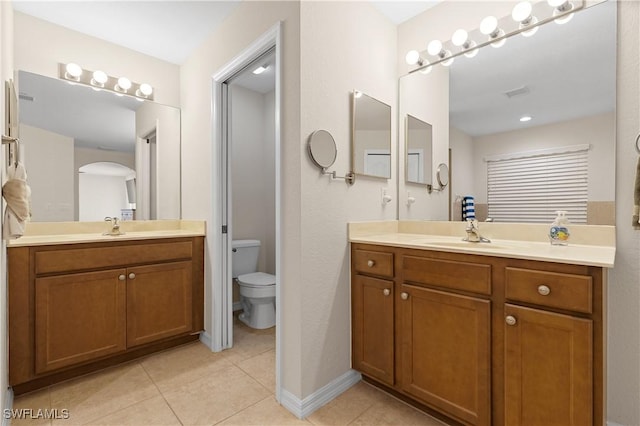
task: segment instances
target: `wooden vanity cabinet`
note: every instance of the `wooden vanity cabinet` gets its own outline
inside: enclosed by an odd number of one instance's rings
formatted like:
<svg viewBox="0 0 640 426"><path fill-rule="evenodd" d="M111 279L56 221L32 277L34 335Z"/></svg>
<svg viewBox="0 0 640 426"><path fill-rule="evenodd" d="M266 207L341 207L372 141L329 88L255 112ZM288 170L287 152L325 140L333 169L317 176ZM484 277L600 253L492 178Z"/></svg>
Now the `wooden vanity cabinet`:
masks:
<svg viewBox="0 0 640 426"><path fill-rule="evenodd" d="M9 282L9 382L18 394L100 368L195 339L203 327L204 293L204 237L24 247L8 248Z"/></svg>
<svg viewBox="0 0 640 426"><path fill-rule="evenodd" d="M445 416L453 424L480 425L600 425L604 420L604 342L603 307L604 269L592 267L352 243L352 296L353 366L370 381L421 407Z"/></svg>

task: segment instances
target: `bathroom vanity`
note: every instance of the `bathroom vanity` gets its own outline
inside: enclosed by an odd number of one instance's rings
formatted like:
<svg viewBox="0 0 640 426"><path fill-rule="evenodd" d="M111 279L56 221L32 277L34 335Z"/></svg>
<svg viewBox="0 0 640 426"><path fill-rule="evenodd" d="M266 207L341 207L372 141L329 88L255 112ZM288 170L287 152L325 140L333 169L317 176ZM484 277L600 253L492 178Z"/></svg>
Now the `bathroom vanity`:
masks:
<svg viewBox="0 0 640 426"><path fill-rule="evenodd" d="M384 231L351 232L352 342L352 365L369 381L423 409L440 414L450 422L473 425L509 425L532 424L595 425L604 423L605 320L606 268L613 265L615 242L610 235L600 244L553 247L541 241L496 240L483 245L463 242L458 236L423 234L414 229L406 232L390 229L389 224L378 224L388 228ZM488 232L495 234L511 232L494 225ZM456 223L442 225L453 230ZM609 231L600 228L601 237Z"/></svg>
<svg viewBox="0 0 640 426"><path fill-rule="evenodd" d="M18 394L196 339L203 329L204 257L204 226L180 228L180 221L168 221L163 228L127 232L118 236L105 236L98 232L29 235L11 242L8 248L9 301L9 383Z"/></svg>

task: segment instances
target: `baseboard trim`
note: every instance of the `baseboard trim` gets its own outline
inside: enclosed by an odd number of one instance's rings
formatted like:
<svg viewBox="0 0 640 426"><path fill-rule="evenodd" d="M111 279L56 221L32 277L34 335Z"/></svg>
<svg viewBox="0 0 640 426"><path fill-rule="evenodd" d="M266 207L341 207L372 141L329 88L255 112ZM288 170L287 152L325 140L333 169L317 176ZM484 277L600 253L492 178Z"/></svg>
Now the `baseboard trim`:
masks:
<svg viewBox="0 0 640 426"><path fill-rule="evenodd" d="M8 416L4 415L4 414L8 408L10 411L13 407L13 403L14 397L13 390L10 386L6 391L3 408L3 414L2 426L10 426L11 422L11 420L10 416Z"/></svg>
<svg viewBox="0 0 640 426"><path fill-rule="evenodd" d="M242 302L238 301L237 302L233 302L233 306L232 308L234 312L243 310Z"/></svg>
<svg viewBox="0 0 640 426"><path fill-rule="evenodd" d="M211 337L206 331L202 331L199 336L199 340L210 349L212 348L212 341Z"/></svg>
<svg viewBox="0 0 640 426"><path fill-rule="evenodd" d="M344 374L316 391L302 400L284 389L282 388L280 404L300 419L304 419L310 415L315 411L329 402L361 380L361 374L354 370L349 370Z"/></svg>

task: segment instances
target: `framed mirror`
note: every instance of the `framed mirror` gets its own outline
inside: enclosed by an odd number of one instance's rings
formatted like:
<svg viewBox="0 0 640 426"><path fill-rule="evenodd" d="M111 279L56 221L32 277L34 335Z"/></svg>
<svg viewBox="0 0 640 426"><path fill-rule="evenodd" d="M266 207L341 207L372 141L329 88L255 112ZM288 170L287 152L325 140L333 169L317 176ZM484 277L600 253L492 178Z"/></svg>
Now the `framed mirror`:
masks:
<svg viewBox="0 0 640 426"><path fill-rule="evenodd" d="M353 113L352 124L352 171L356 174L360 175L387 179L391 178L391 107L384 103L359 91L354 91L352 109Z"/></svg>
<svg viewBox="0 0 640 426"><path fill-rule="evenodd" d="M19 70L17 74L22 160L26 167L32 192L32 220L37 222L48 221L101 221L107 216L125 219L180 219L180 109L173 107L114 94Z"/></svg>
<svg viewBox="0 0 640 426"><path fill-rule="evenodd" d="M552 223L556 210L570 210L569 219L576 224L611 225L615 223L613 182L615 182L616 24L616 1L606 1L575 13L573 19L561 26L553 22L541 26L532 37L516 35L507 39L502 47L484 46L474 58L460 56L448 67L436 64L429 73L414 72L400 79L399 114L419 114L433 124L434 165L441 161L450 165L452 171L450 179L451 199L424 214L424 219L444 220L456 196L474 196L478 220L492 219L505 222ZM439 121L422 111L430 108L434 110L446 108L448 115ZM474 29L469 37L477 41L487 38ZM408 209L400 208L399 219L411 217ZM451 151L451 162L446 161L449 147ZM498 172L495 165L509 166ZM530 182L525 181L524 176L533 176Z"/></svg>
<svg viewBox="0 0 640 426"><path fill-rule="evenodd" d="M406 142L405 147L405 179L407 183L412 183L424 185L430 185L432 182L432 146L433 140L432 125L411 115L407 114L406 119L405 138Z"/></svg>

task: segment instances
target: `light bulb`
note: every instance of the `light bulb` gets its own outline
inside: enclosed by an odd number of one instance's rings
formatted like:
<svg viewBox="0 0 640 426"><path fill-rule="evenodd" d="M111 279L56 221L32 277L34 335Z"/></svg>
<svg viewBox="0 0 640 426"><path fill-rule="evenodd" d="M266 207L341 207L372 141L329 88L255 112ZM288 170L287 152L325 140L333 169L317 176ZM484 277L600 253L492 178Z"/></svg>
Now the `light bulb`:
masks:
<svg viewBox="0 0 640 426"><path fill-rule="evenodd" d="M495 32L498 26L498 22L496 17L492 16L487 16L481 21L480 28L481 33L485 35L490 35Z"/></svg>
<svg viewBox="0 0 640 426"><path fill-rule="evenodd" d="M506 38L501 39L501 40L491 43L491 46L495 48L499 48L503 46L506 42ZM497 38L498 37L504 36L504 31L500 30L499 34L495 37Z"/></svg>
<svg viewBox="0 0 640 426"><path fill-rule="evenodd" d="M455 46L462 46L467 42L468 38L468 34L466 30L462 29L458 29L453 33L452 40L451 38L452 42Z"/></svg>
<svg viewBox="0 0 640 426"><path fill-rule="evenodd" d="M442 50L443 46L441 41L439 40L432 40L428 45L427 50L429 54L433 56L437 56Z"/></svg>
<svg viewBox="0 0 640 426"><path fill-rule="evenodd" d="M408 65L414 65L418 63L420 59L420 55L418 51L414 50L410 50L406 55L405 59Z"/></svg>
<svg viewBox="0 0 640 426"><path fill-rule="evenodd" d="M153 89L152 86L146 83L142 83L139 87L138 91L144 96L149 96L153 93Z"/></svg>
<svg viewBox="0 0 640 426"><path fill-rule="evenodd" d="M513 8L512 15L513 20L517 22L522 22L527 20L531 16L532 10L532 4L528 1L522 1Z"/></svg>
<svg viewBox="0 0 640 426"><path fill-rule="evenodd" d="M478 48L474 48L477 44L473 41L472 40L469 44L468 50L463 55L469 58L472 58L476 56L478 54L479 50Z"/></svg>
<svg viewBox="0 0 640 426"><path fill-rule="evenodd" d="M73 79L78 80L80 76L81 76L83 71L81 67L77 64L73 63L68 63L65 68L67 76L68 77Z"/></svg>
<svg viewBox="0 0 640 426"><path fill-rule="evenodd" d="M425 75L430 73L431 72L433 67L431 65L428 65L429 63L428 61L425 61L426 63L428 66L426 66L420 69L419 71L421 74L425 74Z"/></svg>
<svg viewBox="0 0 640 426"><path fill-rule="evenodd" d="M132 83L131 82L128 78L124 77L120 77L116 86L115 85L115 90L126 93L131 87Z"/></svg>
<svg viewBox="0 0 640 426"><path fill-rule="evenodd" d="M563 6L560 8L554 10L553 15L554 17L566 12L573 10L573 4L567 1L566 6L567 7ZM575 13L569 13L560 17L555 19L554 21L558 24L564 24L568 22L573 18L574 14Z"/></svg>
<svg viewBox="0 0 640 426"><path fill-rule="evenodd" d="M521 34L522 36L527 37L533 36L538 30L540 28L537 26L534 27L528 30L523 31ZM529 23L525 25L525 24L521 23L519 27L520 29L524 29L525 28L530 27L538 23L538 19L534 16L532 16Z"/></svg>
<svg viewBox="0 0 640 426"><path fill-rule="evenodd" d="M108 81L108 77L107 74L102 71L99 70L95 70L97 71L94 71L92 77L91 84L101 87L104 87L104 84Z"/></svg>

